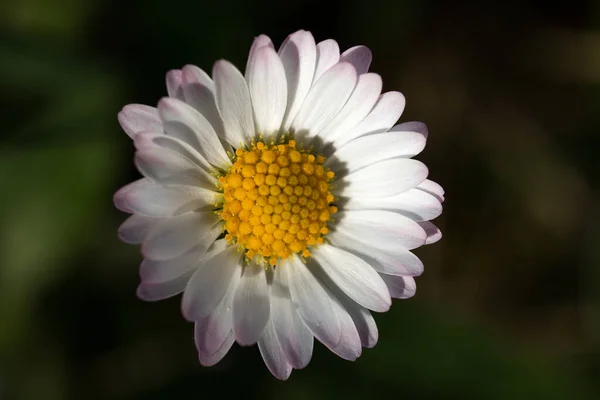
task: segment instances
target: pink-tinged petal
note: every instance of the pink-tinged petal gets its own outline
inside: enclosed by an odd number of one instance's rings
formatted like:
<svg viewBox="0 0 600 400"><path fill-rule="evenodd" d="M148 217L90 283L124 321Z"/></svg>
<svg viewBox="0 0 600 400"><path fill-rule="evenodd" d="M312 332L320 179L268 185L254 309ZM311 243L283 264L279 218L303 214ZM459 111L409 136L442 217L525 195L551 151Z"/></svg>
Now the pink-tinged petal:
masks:
<svg viewBox="0 0 600 400"><path fill-rule="evenodd" d="M273 376L280 380L287 380L291 374L292 368L291 364L289 363L277 338L272 320L269 320L258 343L259 350L264 361L267 367Z"/></svg>
<svg viewBox="0 0 600 400"><path fill-rule="evenodd" d="M426 239L426 234L422 227L416 222L411 219L396 213L386 211L374 210L357 211L359 210L340 213L335 216L340 219L336 226L336 233L343 234L352 238L369 243L374 247L387 251L393 251L399 248L406 250L414 249L423 245Z"/></svg>
<svg viewBox="0 0 600 400"><path fill-rule="evenodd" d="M124 242L130 244L139 244L143 242L152 228L160 221L160 218L149 217L135 214L125 220L118 229L118 237Z"/></svg>
<svg viewBox="0 0 600 400"><path fill-rule="evenodd" d="M421 152L424 148L426 143L426 138L422 133L418 132L405 131L397 130L398 126L387 132L360 137L346 144L336 151L328 160L326 165L337 171L342 170L348 172L355 171L369 165L385 160L395 158L410 158Z"/></svg>
<svg viewBox="0 0 600 400"><path fill-rule="evenodd" d="M296 255L283 261L281 266L282 278L288 282L292 299L298 310L298 313L307 327L318 340L330 347L335 347L341 342L341 329L340 322L333 308L332 301L322 285L308 268Z"/></svg>
<svg viewBox="0 0 600 400"><path fill-rule="evenodd" d="M374 106L380 95L382 87L382 81L380 76L372 73L359 75L356 86L344 106L331 122L324 128L320 135L324 137L327 141L331 141L353 128L367 116Z"/></svg>
<svg viewBox="0 0 600 400"><path fill-rule="evenodd" d="M235 66L226 60L221 60L214 64L213 73L213 77L216 87L216 93L217 107L223 120L224 126L224 137L227 142L236 148L245 143L255 136L252 106L249 89L243 76Z"/></svg>
<svg viewBox="0 0 600 400"><path fill-rule="evenodd" d="M141 265L139 274L142 282L148 284L165 282L176 279L178 277L197 267L208 255L207 251L222 232L220 225L216 225L200 236L198 244L188 251L174 258L165 260L158 260L144 259Z"/></svg>
<svg viewBox="0 0 600 400"><path fill-rule="evenodd" d="M332 39L327 39L317 44L316 49L316 64L315 71L313 79L313 83L317 81L322 75L326 71L332 67L337 64L340 58L340 52L338 43Z"/></svg>
<svg viewBox="0 0 600 400"><path fill-rule="evenodd" d="M177 295L183 292L189 280L193 273L193 270L190 270L174 279L169 281L157 283L140 283L137 289L136 294L141 300L151 302L163 300Z"/></svg>
<svg viewBox="0 0 600 400"><path fill-rule="evenodd" d="M188 64L182 68L182 72L183 80L184 84L198 83L206 87L210 92L215 93L215 86L214 82L211 78L205 71L198 67L194 65ZM189 100L186 95L186 102L190 103Z"/></svg>
<svg viewBox="0 0 600 400"><path fill-rule="evenodd" d="M165 148L146 148L136 152L134 161L138 169L143 175L151 180L164 185L184 185L195 186L210 190L215 189L216 180L204 170L198 167L196 163L179 153L175 151Z"/></svg>
<svg viewBox="0 0 600 400"><path fill-rule="evenodd" d="M342 53L340 57L340 62L347 62L352 64L355 68L358 74L363 74L367 73L371 63L372 59L372 53L370 49L365 46L359 45L351 48Z"/></svg>
<svg viewBox="0 0 600 400"><path fill-rule="evenodd" d="M204 319L199 322L197 321L195 327L195 340L196 346L200 354L204 354L208 355L216 353L227 340L233 328L233 324L232 307L233 299L240 281L240 275L235 273L230 283L226 293L219 305Z"/></svg>
<svg viewBox="0 0 600 400"><path fill-rule="evenodd" d="M170 98L163 98L158 105L159 112L164 124L165 132L186 142L196 149L209 163L215 166L223 168L230 164L230 160L223 147L214 129L207 119L194 108L182 101Z"/></svg>
<svg viewBox="0 0 600 400"><path fill-rule="evenodd" d="M282 279L281 268L277 268L274 273L273 283L271 290L271 316L279 342L290 364L295 368L300 369L305 367L309 362L312 356L314 340L312 335L301 319L297 312L297 308L292 301L287 282Z"/></svg>
<svg viewBox="0 0 600 400"><path fill-rule="evenodd" d="M221 346L215 353L211 354L199 352L199 360L201 365L207 367L213 366L222 360L224 356L228 353L232 346L235 340L235 336L231 330L224 342Z"/></svg>
<svg viewBox="0 0 600 400"><path fill-rule="evenodd" d="M427 179L417 186L417 189L421 190L434 196L442 203L444 202L445 198L444 196L445 192L441 185L433 181Z"/></svg>
<svg viewBox="0 0 600 400"><path fill-rule="evenodd" d="M184 101L184 96L182 88L182 71L175 69L167 72L166 77L166 82L167 90L169 97L176 98Z"/></svg>
<svg viewBox="0 0 600 400"><path fill-rule="evenodd" d="M257 51L263 47L269 47L274 49L274 45L269 37L263 34L262 34L255 38L253 42L249 53L248 60L246 67L246 75L248 71L249 65L251 61L255 56L256 51ZM247 74L246 76L247 79Z"/></svg>
<svg viewBox="0 0 600 400"><path fill-rule="evenodd" d="M397 195L413 188L424 181L428 174L428 169L422 162L411 159L392 159L379 162L350 173L343 178L339 184L341 191L339 195L350 198L354 197L361 198L379 198Z"/></svg>
<svg viewBox="0 0 600 400"><path fill-rule="evenodd" d="M179 256L196 245L205 233L218 223L219 219L212 211L199 211L197 212L191 212L164 219L154 227L142 245L142 252L145 257L154 260L165 260Z"/></svg>
<svg viewBox="0 0 600 400"><path fill-rule="evenodd" d="M263 46L251 54L251 58L248 62L248 66L246 72L246 78L250 92L254 111L255 121L258 132L268 135L274 134L278 132L282 122L286 108L287 100L287 83L285 73L282 62L274 49L270 46Z"/></svg>
<svg viewBox="0 0 600 400"><path fill-rule="evenodd" d="M216 103L215 84L208 74L196 66L192 65L187 65L182 69L183 77L183 90L186 102L200 112L206 118L220 138L224 138L224 129L222 119L218 111Z"/></svg>
<svg viewBox="0 0 600 400"><path fill-rule="evenodd" d="M157 109L149 106L138 104L128 104L118 114L118 120L123 130L132 138L139 132L148 131L162 133L163 129L162 122L159 117Z"/></svg>
<svg viewBox="0 0 600 400"><path fill-rule="evenodd" d="M427 239L425 243L426 244L431 244L435 243L441 239L442 238L442 234L439 228L435 225L429 221L420 221L419 224L425 231L427 235Z"/></svg>
<svg viewBox="0 0 600 400"><path fill-rule="evenodd" d="M292 125L293 128L296 132L313 137L323 130L335 117L342 108L355 88L358 79L354 67L347 63L339 63L325 72L311 88Z"/></svg>
<svg viewBox="0 0 600 400"><path fill-rule="evenodd" d="M144 150L156 148L165 148L177 152L182 156L194 162L197 166L206 171L210 171L212 167L200 153L189 144L175 137L162 134L158 134L150 132L139 132L134 139L134 144L137 150Z"/></svg>
<svg viewBox="0 0 600 400"><path fill-rule="evenodd" d="M143 282L138 286L137 295L141 300L152 302L162 300L183 293L189 282L191 277L195 273L195 268L190 269L174 279L162 282L152 283L147 283ZM213 244L206 254L206 259L210 258L214 255L224 250L226 245L224 240L219 240Z"/></svg>
<svg viewBox="0 0 600 400"><path fill-rule="evenodd" d="M381 274L382 279L383 279L387 286L392 298L405 299L413 297L416 292L416 283L413 277L405 276L395 276L391 275Z"/></svg>
<svg viewBox="0 0 600 400"><path fill-rule="evenodd" d="M387 197L373 199L369 198L348 198L344 205L344 210L384 210L397 212L410 218L416 221L422 221L434 219L442 213L442 205L436 197L428 193L417 188L413 188L398 195Z"/></svg>
<svg viewBox="0 0 600 400"><path fill-rule="evenodd" d="M147 179L140 179L124 186L117 190L113 196L113 203L117 209L123 212L132 214L136 213L129 203L128 196L130 192L141 186L142 187L154 184Z"/></svg>
<svg viewBox="0 0 600 400"><path fill-rule="evenodd" d="M359 304L366 308L379 312L384 312L388 310L391 304L391 299L384 283L376 271L362 259L346 251L328 244L324 244L312 250L313 256L327 275L346 295Z"/></svg>
<svg viewBox="0 0 600 400"><path fill-rule="evenodd" d="M251 263L245 267L241 281L238 287L233 300L233 316L234 332L236 336L236 340L240 345L247 346L255 344L259 339L270 316L270 308L269 289L264 267Z"/></svg>
<svg viewBox="0 0 600 400"><path fill-rule="evenodd" d="M235 274L241 276L242 266L241 268L240 261L242 254L236 245L226 247L223 251L209 258L199 266L190 280L185 290L182 301L182 310L184 317L190 321L201 321L213 311L219 304L225 295L233 278L236 279Z"/></svg>
<svg viewBox="0 0 600 400"><path fill-rule="evenodd" d="M371 111L360 123L353 128L337 137L334 141L334 147L339 148L344 144L351 141L356 138L370 134L385 132L391 128L401 115L405 106L405 98L400 92L386 92L381 95Z"/></svg>
<svg viewBox="0 0 600 400"><path fill-rule="evenodd" d="M165 186L151 182L147 179L140 179L124 187L117 192L114 197L115 205L121 210L127 212L140 214L151 217L166 217L180 214L195 210L213 208L213 205L217 198L216 192L198 187L177 185Z"/></svg>
<svg viewBox="0 0 600 400"><path fill-rule="evenodd" d="M409 251L400 247L393 249L383 250L372 246L369 242L369 238L362 240L349 236L344 232L336 231L329 234L329 239L332 244L336 246L344 249L360 257L378 272L393 275L397 275L418 276L422 274L424 267L419 258Z"/></svg>
<svg viewBox="0 0 600 400"><path fill-rule="evenodd" d="M282 61L286 74L288 89L288 96L286 113L283 124L281 128L284 132L289 130L308 93L312 83L315 70L317 53L314 39L311 33L306 31L300 30L290 35L284 42L278 52Z"/></svg>

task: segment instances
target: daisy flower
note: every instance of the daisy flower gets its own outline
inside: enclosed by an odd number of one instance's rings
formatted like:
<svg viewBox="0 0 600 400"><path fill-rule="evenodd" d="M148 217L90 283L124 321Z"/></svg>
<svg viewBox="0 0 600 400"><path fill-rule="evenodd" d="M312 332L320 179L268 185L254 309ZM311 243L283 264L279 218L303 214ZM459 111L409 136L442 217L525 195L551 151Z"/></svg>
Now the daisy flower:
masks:
<svg viewBox="0 0 600 400"><path fill-rule="evenodd" d="M356 360L364 347L374 347L379 335L371 311L386 312L393 298L409 298L415 294L415 277L423 272L423 264L410 250L439 240L442 234L429 220L441 215L444 190L428 178L428 168L412 158L424 149L428 130L422 122L395 124L404 109L405 100L401 92L382 92L381 76L368 72L372 53L364 46L353 47L340 54L338 44L330 39L316 44L311 33L302 30L291 34L277 51L268 36L261 35L253 41L244 75L227 60L216 61L211 76L192 64L166 73L167 95L156 107L134 104L126 105L117 117L124 131L132 138L136 148L135 163L143 178L120 189L113 198L117 208L133 215L122 224L118 235L127 243L140 244L143 256L137 293L142 300L155 301L182 294L182 316L195 323L195 341L202 366L216 365L236 342L244 347L257 343L265 363L275 377L287 380L292 370L305 367L312 357L314 337L343 359Z"/></svg>

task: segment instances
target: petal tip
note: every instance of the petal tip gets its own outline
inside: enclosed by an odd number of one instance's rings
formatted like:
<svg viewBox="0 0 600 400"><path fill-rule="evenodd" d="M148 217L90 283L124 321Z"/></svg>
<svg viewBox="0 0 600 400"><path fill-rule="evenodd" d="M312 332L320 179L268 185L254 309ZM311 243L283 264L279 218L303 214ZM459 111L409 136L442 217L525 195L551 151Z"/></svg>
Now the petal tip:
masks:
<svg viewBox="0 0 600 400"><path fill-rule="evenodd" d="M114 193L113 198L113 203L118 210L128 213L133 213L128 205L127 195L129 191L129 186L128 185L121 188Z"/></svg>

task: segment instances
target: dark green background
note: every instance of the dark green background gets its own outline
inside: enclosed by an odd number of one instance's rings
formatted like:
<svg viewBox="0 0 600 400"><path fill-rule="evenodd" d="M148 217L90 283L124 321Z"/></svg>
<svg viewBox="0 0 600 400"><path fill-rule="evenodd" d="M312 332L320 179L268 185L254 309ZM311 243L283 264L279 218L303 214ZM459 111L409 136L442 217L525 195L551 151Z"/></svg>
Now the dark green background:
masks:
<svg viewBox="0 0 600 400"><path fill-rule="evenodd" d="M579 399L600 397L600 165L598 161L600 118L600 3L591 1L338 1L334 3L289 0L270 4L237 0L215 1L19 0L0 4L0 109L2 125L0 157L0 399L124 399L235 398L286 399L367 398L430 399ZM318 41L334 37L343 49L361 43L374 50L372 70L383 75L385 90L400 90L407 96L407 109L401 120L423 120L430 128L429 143L421 158L430 168L430 177L446 188L445 212L437 221L445 235L440 243L417 250L427 266L414 299L395 302L391 311L377 316L381 342L353 364L340 359L318 344L311 364L283 383L271 378L256 349L235 347L217 367L201 368L197 361L191 325L181 318L178 298L150 305L135 298L139 249L118 242L115 231L126 216L112 208L112 192L138 176L132 165L133 146L117 124L116 114L124 104L135 102L154 105L165 94L164 73L192 62L209 72L215 59L226 58L243 68L252 38L265 32L279 45L286 35L300 28L311 30Z"/></svg>

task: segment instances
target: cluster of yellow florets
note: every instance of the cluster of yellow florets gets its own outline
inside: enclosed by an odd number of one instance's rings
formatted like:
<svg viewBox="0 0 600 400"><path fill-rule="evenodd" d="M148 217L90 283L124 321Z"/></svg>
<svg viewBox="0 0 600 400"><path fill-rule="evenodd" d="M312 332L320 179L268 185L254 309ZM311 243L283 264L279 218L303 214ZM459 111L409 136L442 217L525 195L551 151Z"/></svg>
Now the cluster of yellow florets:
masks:
<svg viewBox="0 0 600 400"><path fill-rule="evenodd" d="M335 174L323 167L324 158L296 148L295 140L291 140L286 144L275 144L267 145L262 142L255 143L249 150L240 149L236 151L233 165L227 174L219 178L224 198L224 203L218 213L225 222L226 240L239 243L245 247L246 256L251 259L257 256L275 266L277 258L284 259L297 252L307 258L310 254L308 246L323 243L323 236L328 232L327 223L330 219L331 214L337 211L336 207L329 205L335 200L330 191L330 182Z"/></svg>

